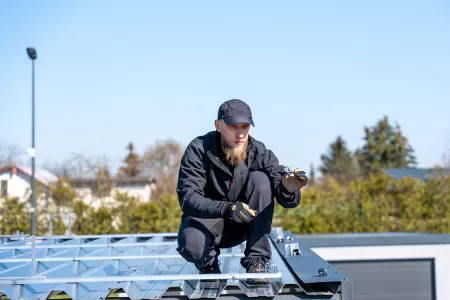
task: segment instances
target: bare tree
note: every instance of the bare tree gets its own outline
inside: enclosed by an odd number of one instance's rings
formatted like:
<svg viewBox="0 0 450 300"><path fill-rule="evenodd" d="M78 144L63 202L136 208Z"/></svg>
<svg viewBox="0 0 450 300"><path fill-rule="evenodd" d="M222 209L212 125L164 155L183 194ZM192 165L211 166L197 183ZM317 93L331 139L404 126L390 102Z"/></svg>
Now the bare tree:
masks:
<svg viewBox="0 0 450 300"><path fill-rule="evenodd" d="M108 158L105 156L95 157L89 154L83 153L71 153L69 157L64 159L61 163L53 162L47 162L43 164L43 167L59 177L63 177L67 179L94 179L100 173L106 173L105 171L106 169L108 174L110 171L110 164Z"/></svg>
<svg viewBox="0 0 450 300"><path fill-rule="evenodd" d="M181 159L183 154L183 150L180 144L173 140L168 139L164 141L156 141L154 145L147 148L143 155L141 166L143 173L156 179L156 191L152 197L157 198L162 194L175 194L179 168Z"/></svg>
<svg viewBox="0 0 450 300"><path fill-rule="evenodd" d="M68 166L69 160L66 160L60 163L53 161L47 160L42 163L41 162L41 167L46 170L58 177L61 177L65 179L69 178L72 174L71 169L69 164Z"/></svg>
<svg viewBox="0 0 450 300"><path fill-rule="evenodd" d="M70 184L80 184L91 189L92 194L94 197L101 198L109 196L112 188L115 186L111 176L110 165L108 159L104 156L96 157L83 153L72 153L69 158L65 159L61 164L55 163L45 165L47 169L57 176Z"/></svg>
<svg viewBox="0 0 450 300"><path fill-rule="evenodd" d="M0 167L4 167L9 165L24 164L25 158L25 152L22 148L15 144L14 144L6 146L7 145L0 145Z"/></svg>

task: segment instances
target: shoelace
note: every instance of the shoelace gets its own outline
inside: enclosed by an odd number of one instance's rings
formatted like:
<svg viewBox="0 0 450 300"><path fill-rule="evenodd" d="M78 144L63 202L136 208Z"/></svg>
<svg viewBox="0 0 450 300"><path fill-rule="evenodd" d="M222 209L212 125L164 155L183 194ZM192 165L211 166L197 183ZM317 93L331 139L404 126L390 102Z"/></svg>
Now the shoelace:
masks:
<svg viewBox="0 0 450 300"><path fill-rule="evenodd" d="M249 267L250 265L249 271L252 272L263 272L267 271L267 265L264 261L263 259L257 257L255 258L251 258L248 263Z"/></svg>

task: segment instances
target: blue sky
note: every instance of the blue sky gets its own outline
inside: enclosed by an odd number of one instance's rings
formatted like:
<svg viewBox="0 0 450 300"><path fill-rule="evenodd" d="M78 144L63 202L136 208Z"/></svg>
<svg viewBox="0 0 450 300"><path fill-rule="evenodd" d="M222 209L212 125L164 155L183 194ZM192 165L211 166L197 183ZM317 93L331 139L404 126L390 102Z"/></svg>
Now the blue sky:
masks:
<svg viewBox="0 0 450 300"><path fill-rule="evenodd" d="M224 101L231 98L241 98L251 106L256 126L251 133L272 149L283 164L309 170L310 164L319 165L321 155L338 135L342 135L352 150L362 145L363 127L373 125L386 114L392 122L398 122L414 147L420 167L428 167L441 162L442 155L450 141L450 5L448 1L408 1L70 1L0 1L0 142L5 145L16 144L25 149L31 145L31 64L24 49L29 46L36 47L38 54L36 65L36 133L37 163L61 161L74 152L108 157L114 169L119 165L128 142L132 141L140 153L157 140L173 139L185 146L196 136L212 130L218 107Z"/></svg>

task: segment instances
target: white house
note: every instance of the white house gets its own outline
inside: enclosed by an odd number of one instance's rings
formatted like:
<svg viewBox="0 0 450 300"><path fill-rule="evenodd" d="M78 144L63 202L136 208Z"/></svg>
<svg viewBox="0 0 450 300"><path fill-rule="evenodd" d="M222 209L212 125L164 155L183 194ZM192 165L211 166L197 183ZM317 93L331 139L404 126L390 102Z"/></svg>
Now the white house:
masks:
<svg viewBox="0 0 450 300"><path fill-rule="evenodd" d="M24 200L31 194L31 175L32 173L31 168L22 166L8 166L0 169L0 199L7 197L17 197L20 199ZM42 189L46 198L48 195L49 189L51 184L56 182L58 179L55 175L45 170L36 167L35 172L35 181Z"/></svg>
<svg viewBox="0 0 450 300"><path fill-rule="evenodd" d="M77 195L85 203L94 207L97 207L102 204L110 204L114 202L114 196L116 192L126 193L137 198L142 202L146 202L150 201L152 192L156 189L155 180L147 177L128 178L119 177L109 179L108 184L112 185L109 195L100 198L95 196L93 190L98 182L94 179L88 179L82 178L70 180L70 185L74 188ZM31 169L27 167L12 165L0 169L0 199L7 197L17 197L24 200L30 195L31 189ZM43 169L36 168L35 173L35 179L43 190L45 199L51 195L51 186L58 181L57 176Z"/></svg>
<svg viewBox="0 0 450 300"><path fill-rule="evenodd" d="M102 204L114 204L114 197L117 192L124 193L130 196L136 197L138 199L142 202L150 202L152 193L156 190L155 180L147 177L116 177L110 179L105 182L101 182L100 184L109 185L111 188L107 196L100 197L95 195L95 189L100 183L95 179L79 178L71 179L70 184L75 190L78 197L82 199L85 203L94 207L98 207Z"/></svg>

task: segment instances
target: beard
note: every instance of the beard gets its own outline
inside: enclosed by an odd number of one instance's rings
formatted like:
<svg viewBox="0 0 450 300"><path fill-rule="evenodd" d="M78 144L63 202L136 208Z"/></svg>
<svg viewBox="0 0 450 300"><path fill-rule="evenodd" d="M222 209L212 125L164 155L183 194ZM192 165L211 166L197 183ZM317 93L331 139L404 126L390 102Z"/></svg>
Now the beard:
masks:
<svg viewBox="0 0 450 300"><path fill-rule="evenodd" d="M223 150L225 154L225 156L226 162L232 166L236 166L237 165L241 162L245 161L245 160L247 156L248 138L246 140L243 145L241 145L237 147L229 147L229 146L222 136L222 142L221 140Z"/></svg>

